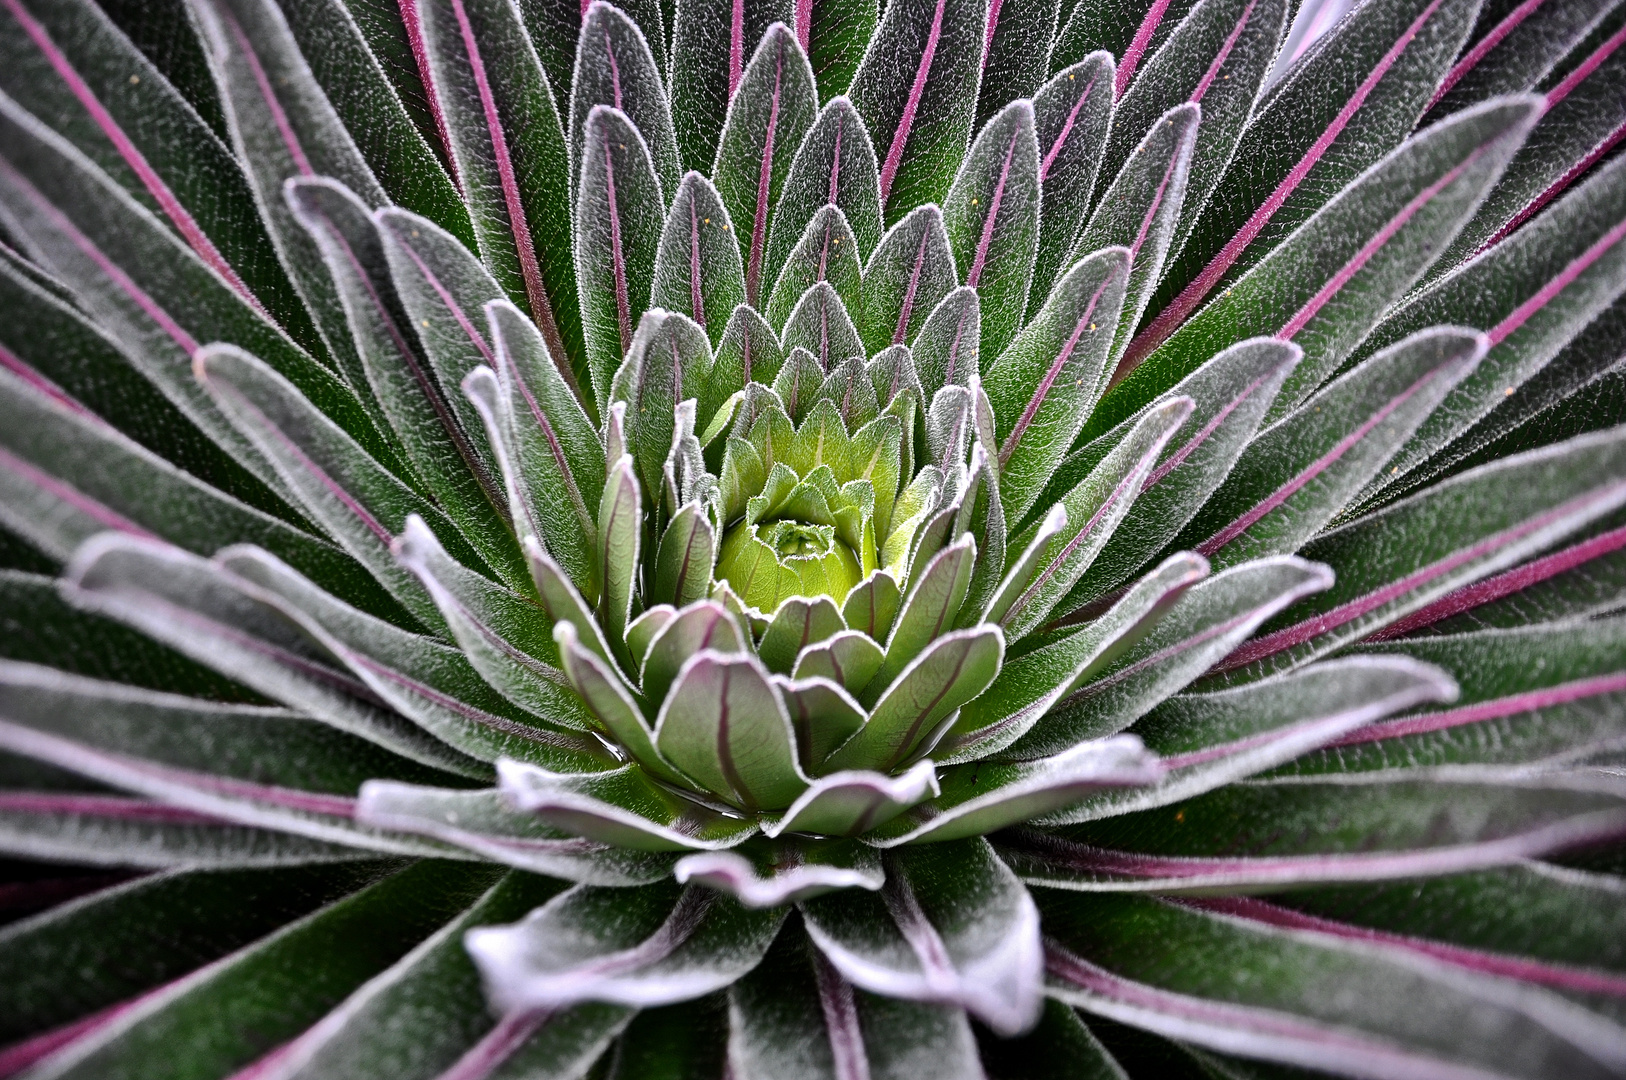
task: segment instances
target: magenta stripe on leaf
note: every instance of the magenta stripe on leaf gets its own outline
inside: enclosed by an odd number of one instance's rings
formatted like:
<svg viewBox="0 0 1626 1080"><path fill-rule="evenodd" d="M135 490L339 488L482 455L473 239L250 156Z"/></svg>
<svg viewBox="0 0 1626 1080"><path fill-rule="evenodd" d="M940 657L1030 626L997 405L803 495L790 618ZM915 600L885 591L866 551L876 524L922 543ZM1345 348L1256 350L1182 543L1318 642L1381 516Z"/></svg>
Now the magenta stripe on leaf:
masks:
<svg viewBox="0 0 1626 1080"><path fill-rule="evenodd" d="M932 23L925 46L904 110L894 134L880 174L881 197L884 204L889 197L891 187L902 161L902 157L925 87L941 34L946 0L937 0Z"/></svg>

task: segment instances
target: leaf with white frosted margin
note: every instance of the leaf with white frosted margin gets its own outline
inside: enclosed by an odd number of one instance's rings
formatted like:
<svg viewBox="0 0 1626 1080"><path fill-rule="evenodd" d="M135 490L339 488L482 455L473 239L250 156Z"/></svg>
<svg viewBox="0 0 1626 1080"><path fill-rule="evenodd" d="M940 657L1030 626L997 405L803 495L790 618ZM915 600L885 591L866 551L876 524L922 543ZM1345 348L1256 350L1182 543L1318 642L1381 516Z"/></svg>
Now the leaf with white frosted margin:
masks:
<svg viewBox="0 0 1626 1080"><path fill-rule="evenodd" d="M870 125L880 163L880 191L888 222L894 222L912 207L941 201L949 188L969 142L976 107L986 32L987 0L907 0L903 3L888 3L849 90L854 105Z"/></svg>
<svg viewBox="0 0 1626 1080"><path fill-rule="evenodd" d="M1626 195L1626 162L1616 159L1538 218L1480 258L1431 285L1397 309L1374 329L1356 357L1439 321L1483 327L1491 339L1491 349L1475 374L1462 384L1399 453L1362 499L1367 501L1398 480L1409 487L1431 477L1430 459L1490 412L1505 397L1539 373L1625 289L1626 223L1620 210Z"/></svg>
<svg viewBox="0 0 1626 1080"><path fill-rule="evenodd" d="M623 111L598 104L588 116L583 130L582 159L572 238L588 369L598 414L602 417L608 404L610 382L632 344L634 331L645 311L660 243L665 207L661 187L641 134ZM609 8L596 0L596 10Z"/></svg>
<svg viewBox="0 0 1626 1080"><path fill-rule="evenodd" d="M886 853L887 880L879 896L850 890L801 903L809 936L840 973L858 986L890 996L960 1005L1005 1036L1030 1028L1042 1006L1042 965L1038 912L1023 886L981 837L952 843L917 846Z"/></svg>
<svg viewBox="0 0 1626 1080"><path fill-rule="evenodd" d="M847 630L839 633L824 642L810 646L799 655L794 670L794 679L826 678L852 692L861 691L879 669L885 653L866 632L859 630Z"/></svg>
<svg viewBox="0 0 1626 1080"><path fill-rule="evenodd" d="M846 97L838 96L826 104L801 142L782 187L770 228L763 264L763 282L777 281L798 244L805 245L811 224L827 204L838 208L852 233L856 259L862 264L870 257L882 236L881 201L875 153L863 120Z"/></svg>
<svg viewBox="0 0 1626 1080"><path fill-rule="evenodd" d="M211 345L199 351L195 363L198 378L226 415L276 468L286 489L293 492L300 506L425 626L440 632L446 626L421 584L395 562L388 547L412 514L437 522L439 535L452 546L461 561L480 567L483 563L444 514L385 469L262 361L230 345Z"/></svg>
<svg viewBox="0 0 1626 1080"><path fill-rule="evenodd" d="M1158 625L1169 608L1192 586L1208 575L1208 562L1194 553L1178 553L1139 580L1107 612L1074 633L1007 661L989 690L962 708L960 717L937 748L937 760L949 764L978 760L1006 748L1027 732L1057 701L1112 662Z"/></svg>
<svg viewBox="0 0 1626 1080"><path fill-rule="evenodd" d="M969 385L971 377L979 374L980 306L976 290L963 286L953 290L937 304L915 338L912 354L924 401L930 401L943 386L951 384Z"/></svg>
<svg viewBox="0 0 1626 1080"><path fill-rule="evenodd" d="M593 508L601 496L605 468L604 447L587 414L555 363L534 323L508 301L494 300L485 306L493 348L499 361L499 386L505 392L507 421L514 444L514 463L532 500L554 510L550 513L533 506L539 538L568 566L579 588L595 596L598 588L597 569L590 556L596 536ZM525 519L515 514L516 532ZM557 512L559 507L569 505L571 514Z"/></svg>
<svg viewBox="0 0 1626 1080"><path fill-rule="evenodd" d="M879 664L879 649L866 656L859 645L860 659L855 665L847 655L862 635L855 631L844 631L827 646L813 646L803 652L804 660L798 663L798 671L824 670L823 675L801 675L793 679L775 674L773 681L783 700L795 731L798 759L809 776L819 776L823 770L819 767L831 751L852 736L868 720L865 711L837 679L839 675L838 657L849 661L849 666L862 667L865 658ZM862 670L854 671L854 684L868 677Z"/></svg>
<svg viewBox="0 0 1626 1080"><path fill-rule="evenodd" d="M488 997L503 1011L546 1009L592 1000L644 1007L688 1000L726 987L760 960L780 928L786 908L751 911L733 899L701 886L664 882L626 890L577 885L511 926L480 928L464 939L486 982Z"/></svg>
<svg viewBox="0 0 1626 1080"><path fill-rule="evenodd" d="M774 22L794 22L794 5L786 0L753 0L736 5L730 0L685 0L667 7L672 23L672 52L668 74L674 126L683 169L710 172L730 102L741 90L741 78L753 49Z"/></svg>
<svg viewBox="0 0 1626 1080"><path fill-rule="evenodd" d="M103 1077L174 1075L179 1064L202 1076L229 1076L259 1060L268 1048L293 1039L319 1020L342 998L385 969L473 904L502 873L499 869L436 861L414 863L145 995L50 1058L36 1074L78 1080Z"/></svg>
<svg viewBox="0 0 1626 1080"><path fill-rule="evenodd" d="M1170 246L1171 253L1180 250L1224 172L1232 165L1232 155L1253 112L1255 102L1275 58L1291 5L1285 0L1207 0L1194 6L1150 57L1141 64L1132 83L1117 102L1112 121L1113 130L1102 155L1102 175L1114 176L1132 152L1134 139L1167 110L1186 101L1201 106L1202 119L1196 135L1184 198Z"/></svg>
<svg viewBox="0 0 1626 1080"><path fill-rule="evenodd" d="M785 601L775 613L757 648L758 655L771 672L789 673L804 649L827 639L848 628L835 604L829 597L806 598L795 597Z"/></svg>
<svg viewBox="0 0 1626 1080"><path fill-rule="evenodd" d="M1165 548L1226 478L1235 461L1249 444L1278 389L1302 354L1296 345L1271 339L1251 339L1234 345L1208 361L1148 408L1180 395L1193 399L1194 409L1178 436L1165 444L1156 466L1129 511L1092 564L1091 573L1078 582L1057 608L1068 613L1093 601L1102 601ZM1055 490L1056 479L1067 477L1076 458L1079 469L1127 436L1139 413L1073 455L1060 467L1049 491Z"/></svg>
<svg viewBox="0 0 1626 1080"><path fill-rule="evenodd" d="M751 655L729 655L705 648L687 659L661 706L655 729L655 744L668 761L711 791L749 811L781 809L791 804L810 782L797 763L794 729L766 669Z"/></svg>
<svg viewBox="0 0 1626 1080"><path fill-rule="evenodd" d="M825 770L876 768L888 771L909 760L911 756L929 753L959 708L985 690L997 674L1004 656L1005 640L998 627L984 626L942 634L908 665L874 705L869 723L826 759Z"/></svg>
<svg viewBox="0 0 1626 1080"><path fill-rule="evenodd" d="M696 171L685 174L667 213L654 266L650 305L682 313L706 330L713 346L721 341L730 313L745 300L745 279L731 218L712 182Z"/></svg>
<svg viewBox="0 0 1626 1080"><path fill-rule="evenodd" d="M79 677L34 665L0 661L0 748L117 788L215 819L393 854L444 857L446 849L357 828L353 820L354 792L369 774L436 780L437 774L291 711L248 706L230 706Z"/></svg>
<svg viewBox="0 0 1626 1080"><path fill-rule="evenodd" d="M842 610L844 621L854 630L862 631L876 641L884 640L889 633L900 604L901 596L896 577L884 571L878 571L856 585L843 603Z"/></svg>
<svg viewBox="0 0 1626 1080"><path fill-rule="evenodd" d="M609 469L598 513L598 540L597 551L603 588L597 609L598 619L614 653L620 658L624 650L624 633L631 614L639 565L640 545L643 528L639 485L633 471L633 459L624 453Z"/></svg>
<svg viewBox="0 0 1626 1080"><path fill-rule="evenodd" d="M1419 959L1403 961L1361 947L1193 910L1193 906L1138 897L1081 898L1049 893L1041 898L1046 930L1047 992L1088 1012L1227 1053L1357 1077L1438 1076L1487 1078L1538 1075L1605 1077L1617 1070L1618 1030L1604 1024L1564 1023L1541 994L1468 983L1441 965ZM1243 969L1272 972L1274 977L1237 979Z"/></svg>
<svg viewBox="0 0 1626 1080"><path fill-rule="evenodd" d="M804 348L796 348L789 353L774 382L772 389L777 398L784 402L784 410L792 424L803 425L818 399L818 390L822 385L825 374L816 358Z"/></svg>
<svg viewBox="0 0 1626 1080"><path fill-rule="evenodd" d="M872 1080L912 1080L924 1075L943 1080L985 1080L985 1073L965 1010L867 993L844 980L804 934L785 933L780 936L759 965L729 987L729 1056L742 1075L837 1080L869 1076Z"/></svg>
<svg viewBox="0 0 1626 1080"><path fill-rule="evenodd" d="M208 554L233 541L250 541L266 547L351 601L394 615L399 609L358 565L336 548L209 487L119 433L69 401L55 400L11 371L0 371L0 522L52 558L65 563L84 539L109 528L134 535L156 535L198 554Z"/></svg>
<svg viewBox="0 0 1626 1080"><path fill-rule="evenodd" d="M755 821L724 814L674 793L670 788L653 782L641 766L633 764L601 774L563 774L508 759L498 761L497 772L504 795L511 805L569 833L621 848L656 852L718 850L734 847L759 831Z"/></svg>
<svg viewBox="0 0 1626 1080"><path fill-rule="evenodd" d="M77 304L119 343L134 365L198 428L280 497L292 499L276 471L219 412L186 367L200 341L231 341L267 359L319 409L373 449L382 452L382 443L348 386L306 354L182 243L168 228L58 136L0 96L0 147L4 147L5 166L0 168L0 220L27 257L71 289Z"/></svg>
<svg viewBox="0 0 1626 1080"><path fill-rule="evenodd" d="M1245 780L1173 804L1050 830L1010 834L1001 851L1026 881L1085 891L1188 892L1310 886L1315 884L1429 877L1505 865L1619 837L1626 828L1626 808L1619 787L1594 774L1490 767L1402 768L1341 776Z"/></svg>
<svg viewBox="0 0 1626 1080"><path fill-rule="evenodd" d="M157 870L183 868L293 867L328 862L349 862L378 856L347 844L336 844L232 823L149 800L119 796L41 791L9 790L0 794L0 852L17 859Z"/></svg>
<svg viewBox="0 0 1626 1080"><path fill-rule="evenodd" d="M979 86L978 108L974 128L980 131L1004 105L1017 99L1033 97L1049 74L1051 46L1058 29L1060 0L1040 0L1036 3L991 5Z"/></svg>
<svg viewBox="0 0 1626 1080"><path fill-rule="evenodd" d="M770 326L785 327L798 300L818 282L829 282L847 312L862 311L862 272L856 240L841 209L834 205L825 205L809 220L800 240L786 258L763 307L764 314Z"/></svg>
<svg viewBox="0 0 1626 1080"><path fill-rule="evenodd" d="M278 1049L259 1066L262 1080L399 1080L408 1062L433 1076L473 1059L483 1064L496 1059L504 1071L524 1069L533 1080L558 1080L578 1074L603 1054L634 1014L629 1008L593 1003L555 1014L521 1014L495 1023L481 992L479 975L462 942L464 933L477 926L516 919L560 891L562 883L533 875L507 874L473 904L428 937L394 965L370 979L304 1033ZM420 1022L426 1014L434 1017L433 1024Z"/></svg>
<svg viewBox="0 0 1626 1080"><path fill-rule="evenodd" d="M304 59L282 11L266 0L195 0L187 5L211 67L238 164L254 189L254 200L278 256L340 372L384 429L347 321L343 303L318 249L283 197L283 183L294 176L328 176L355 192L370 209L389 201Z"/></svg>
<svg viewBox="0 0 1626 1080"><path fill-rule="evenodd" d="M1370 634L1458 588L1516 564L1618 509L1626 500L1626 431L1611 429L1498 461L1448 479L1403 501L1324 534L1303 548L1304 556L1325 561L1336 575L1334 587L1275 623L1223 661L1227 671L1263 662L1270 670L1293 666Z"/></svg>
<svg viewBox="0 0 1626 1080"><path fill-rule="evenodd" d="M1071 824L1164 805L1199 795L1292 760L1395 713L1456 699L1457 685L1442 669L1402 657L1352 656L1308 666L1286 675L1215 693L1176 695L1141 719L1133 729L1161 759L1167 773L1154 789L1129 793L1109 793L1041 819L1047 824Z"/></svg>
<svg viewBox="0 0 1626 1080"><path fill-rule="evenodd" d="M716 534L701 503L685 504L662 535L657 552L654 576L647 600L685 605L707 596L715 562Z"/></svg>
<svg viewBox="0 0 1626 1080"><path fill-rule="evenodd" d="M682 857L674 868L673 875L680 884L694 882L731 895L748 908L772 908L834 891L851 888L880 890L884 879L879 852L856 841L837 841L826 838L810 839L789 835L775 841L753 840L733 851L700 853Z"/></svg>
<svg viewBox="0 0 1626 1080"><path fill-rule="evenodd" d="M879 411L875 386L862 357L853 356L834 364L820 387L818 394L819 399L830 404L831 410L823 412L825 421L836 420L848 430L860 429L876 419Z"/></svg>
<svg viewBox="0 0 1626 1080"><path fill-rule="evenodd" d="M1012 638L1020 638L1040 628L1090 566L1144 486L1162 450L1191 413L1193 404L1190 398L1176 397L1147 412L1118 446L1057 505L1066 509L1066 526L1049 539L1039 555L1032 578L1007 605L999 621ZM1017 536L1017 544L1026 541L1026 535Z"/></svg>
<svg viewBox="0 0 1626 1080"><path fill-rule="evenodd" d="M1561 80L1542 79L1547 106L1527 145L1510 162L1504 175L1440 260L1443 269L1465 261L1508 236L1618 145L1626 120L1626 106L1622 100L1626 85L1626 56L1618 53L1621 43L1618 24L1614 33L1600 40L1603 23L1557 66L1570 68Z"/></svg>
<svg viewBox="0 0 1626 1080"><path fill-rule="evenodd" d="M1156 118L1103 194L1067 256L1069 262L1110 246L1129 249L1129 277L1108 362L1115 369L1157 284L1179 220L1202 111L1197 104L1186 101Z"/></svg>
<svg viewBox="0 0 1626 1080"><path fill-rule="evenodd" d="M1463 379L1471 375L1489 345L1478 331L1436 326L1375 355L1312 395L1302 406L1256 436L1238 458L1228 476L1173 544L1198 550L1220 568L1249 559L1297 550L1339 512Z"/></svg>
<svg viewBox="0 0 1626 1080"><path fill-rule="evenodd" d="M355 810L357 821L375 827L430 837L490 860L535 874L600 885L621 886L642 884L667 877L671 871L672 855L634 849L586 839L543 822L532 812L515 808L499 789L457 790L372 779L361 787Z"/></svg>
<svg viewBox="0 0 1626 1080"><path fill-rule="evenodd" d="M419 64L429 72L438 115L473 225L481 261L509 299L526 307L563 370L585 372L571 252L554 238L567 234L571 224L570 158L551 86L526 30L519 6L504 0L413 0L417 7Z"/></svg>
<svg viewBox="0 0 1626 1080"><path fill-rule="evenodd" d="M579 696L572 691L564 674L555 664L558 658L544 613L534 601L511 593L452 560L420 520L412 516L392 547L399 561L419 578L441 611L465 657L486 682L519 707L562 727L585 731L594 726Z"/></svg>
<svg viewBox="0 0 1626 1080"><path fill-rule="evenodd" d="M342 661L308 639L272 597L229 577L216 565L157 543L105 534L87 542L65 570L64 597L74 605L125 623L272 699L292 705L316 719L420 763L479 778L489 777L489 769L375 702L366 682L343 671ZM388 643L393 632L437 651L445 648L392 628L379 630L377 643ZM445 663L460 663L462 656L446 648Z"/></svg>
<svg viewBox="0 0 1626 1080"><path fill-rule="evenodd" d="M1043 210L1040 220L1040 241L1025 315L1034 316L1049 295L1057 276L1066 269L1065 260L1092 204L1091 199L1114 109L1115 64L1111 52L1099 51L1055 73L1034 96L1035 131L1040 153L1039 177Z"/></svg>
<svg viewBox="0 0 1626 1080"><path fill-rule="evenodd" d="M652 308L644 312L628 352L616 371L610 392L611 400L627 402L626 435L628 450L636 460L639 480L645 490L655 494L662 489L663 466L673 443L673 420L680 402L697 396L709 376L712 358L705 330L681 313Z"/></svg>
<svg viewBox="0 0 1626 1080"><path fill-rule="evenodd" d="M1480 764L1513 765L1585 760L1620 744L1626 715L1619 705L1626 687L1626 620L1607 618L1563 621L1463 634L1439 635L1365 645L1390 661L1405 658L1444 666L1460 678L1463 693L1454 706L1419 709L1409 715L1357 728L1323 749L1294 761L1286 770L1298 775L1379 769L1401 760L1414 765Z"/></svg>
<svg viewBox="0 0 1626 1080"><path fill-rule="evenodd" d="M774 23L756 46L730 101L710 172L734 225L745 271L745 301L757 307L774 279L765 277L764 263L771 219L800 143L813 126L818 110L818 98L812 69L792 30L782 23Z"/></svg>
<svg viewBox="0 0 1626 1080"><path fill-rule="evenodd" d="M368 388L417 479L466 534L499 545L508 527L481 480L485 468L409 325L410 317L398 297L380 233L366 204L343 186L323 178L291 178L282 194L324 258L345 312L362 372L359 385Z"/></svg>
<svg viewBox="0 0 1626 1080"><path fill-rule="evenodd" d="M57 3L12 6L0 44L0 88L34 117L49 117L53 127L146 206L163 214L191 247L242 295L254 295L300 344L320 351L321 341L277 258L255 206L252 190L222 136L225 125L217 101L209 122L200 117L186 94L198 89L211 98L216 94L206 60L194 34L186 34L193 49L190 71L182 72L157 50L153 52L163 71L130 39L152 31L132 24L128 11L118 10L118 23L91 0L67 0ZM185 5L176 4L166 13L186 23Z"/></svg>
<svg viewBox="0 0 1626 1080"><path fill-rule="evenodd" d="M675 192L683 171L669 100L660 72L663 64L651 51L652 45L645 31L618 7L596 0L583 9L580 34L576 44L568 123L573 201L578 199L591 137L588 132L592 110L602 105L623 112L629 125L643 136L661 191ZM655 210L660 217L666 205L663 200ZM652 47L664 52L658 39Z"/></svg>
<svg viewBox="0 0 1626 1080"><path fill-rule="evenodd" d="M856 836L884 824L915 805L935 797L939 790L933 763L924 759L896 776L861 770L838 771L821 776L775 821L764 822L763 834L772 837L784 832L803 832L826 836Z"/></svg>
<svg viewBox="0 0 1626 1080"><path fill-rule="evenodd" d="M909 592L886 644L885 661L868 689L865 700L872 703L927 646L940 639L945 629L951 628L964 600L977 554L975 540L964 535L933 556L922 573L911 575Z"/></svg>
<svg viewBox="0 0 1626 1080"><path fill-rule="evenodd" d="M1435 120L1496 94L1534 90L1565 64L1566 57L1596 31L1614 6L1614 0L1578 0L1574 3L1549 6L1545 4L1515 9L1494 26L1476 24L1474 39L1434 94L1425 122Z"/></svg>
<svg viewBox="0 0 1626 1080"><path fill-rule="evenodd" d="M866 348L841 297L829 281L817 281L803 293L785 322L780 337L784 349L787 354L799 346L812 356L819 368L821 378L843 361L851 358L864 359Z"/></svg>
<svg viewBox="0 0 1626 1080"><path fill-rule="evenodd" d="M1003 443L1000 448L1001 495L1007 521L1021 521L1071 446L1106 386L1112 338L1130 271L1130 253L1125 248L1110 248L1079 261L1055 287L1042 310L988 368L983 381Z"/></svg>
<svg viewBox="0 0 1626 1080"><path fill-rule="evenodd" d="M1263 96L1232 157L1233 162L1202 209L1177 259L1167 266L1150 310L1158 313L1137 335L1124 360L1134 366L1224 285L1232 285L1345 188L1350 178L1361 174L1409 136L1468 35L1480 6L1473 0L1382 0L1364 4L1317 41L1316 46ZM1235 339L1267 331L1244 328L1222 344L1208 347L1205 356ZM1313 292L1329 277L1324 271L1300 282ZM1375 209L1386 201L1378 192L1361 197ZM1168 377L1134 404L1141 403L1176 379ZM1327 255L1351 248L1331 241ZM1337 237L1358 247L1365 238ZM1115 412L1107 426L1124 416Z"/></svg>
<svg viewBox="0 0 1626 1080"><path fill-rule="evenodd" d="M864 841L886 849L904 844L931 843L980 836L1060 810L1107 789L1141 789L1157 783L1164 775L1164 766L1134 735L1119 735L1103 740L1088 741L1050 758L1021 763L976 762L945 768L939 777L942 793L931 801L923 803L866 836Z"/></svg>
<svg viewBox="0 0 1626 1080"><path fill-rule="evenodd" d="M746 652L746 647L733 616L724 605L712 600L704 600L688 606L680 611L655 633L641 668L640 684L643 696L652 712L663 702L686 661L703 648L725 654Z"/></svg>
<svg viewBox="0 0 1626 1080"><path fill-rule="evenodd" d="M1112 423L1222 348L1245 336L1272 335L1298 343L1306 352L1266 415L1269 424L1301 403L1342 364L1394 302L1401 298L1435 257L1444 238L1454 234L1524 140L1539 111L1541 99L1526 95L1496 99L1460 114L1409 139L1346 186L1260 262L1188 321L1142 364L1132 347L1120 371L1128 374L1101 404L1101 419Z"/></svg>
<svg viewBox="0 0 1626 1080"><path fill-rule="evenodd" d="M960 284L941 209L930 203L913 210L886 233L864 266L862 313L857 316L859 332L868 353L873 354L892 344L912 345L936 306Z"/></svg>
<svg viewBox="0 0 1626 1080"><path fill-rule="evenodd" d="M527 538L526 553L534 584L550 619L556 624L567 623L574 627L584 645L605 660L613 663L611 651L591 605L586 602L564 571L540 546L533 538Z"/></svg>
<svg viewBox="0 0 1626 1080"><path fill-rule="evenodd" d="M1332 587L1334 575L1326 566L1289 555L1248 562L1217 574L1189 589L1163 615L1156 627L1091 680L1071 692L1004 753L1012 760L1027 760L1056 753L1085 739L1105 737L1122 730L1229 654L1266 619L1306 596Z"/></svg>
<svg viewBox="0 0 1626 1080"><path fill-rule="evenodd" d="M1029 284L1037 256L1040 227L1040 153L1035 134L1033 104L1025 99L1011 102L978 133L943 203L944 220L961 281L977 290L985 316L981 321L981 350L992 356L1002 351L1021 326L1028 301Z"/></svg>

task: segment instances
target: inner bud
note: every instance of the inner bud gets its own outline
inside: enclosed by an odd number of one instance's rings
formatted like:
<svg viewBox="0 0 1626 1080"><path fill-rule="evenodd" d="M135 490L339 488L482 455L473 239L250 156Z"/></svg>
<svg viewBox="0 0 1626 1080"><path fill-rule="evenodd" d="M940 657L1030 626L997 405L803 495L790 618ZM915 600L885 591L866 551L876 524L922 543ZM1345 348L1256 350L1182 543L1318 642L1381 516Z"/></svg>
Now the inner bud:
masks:
<svg viewBox="0 0 1626 1080"><path fill-rule="evenodd" d="M839 605L862 576L859 561L851 549L836 538L834 527L784 519L747 525L742 523L727 531L718 557L717 575L727 581L745 603L771 615L785 599L796 596L811 598L827 594Z"/></svg>

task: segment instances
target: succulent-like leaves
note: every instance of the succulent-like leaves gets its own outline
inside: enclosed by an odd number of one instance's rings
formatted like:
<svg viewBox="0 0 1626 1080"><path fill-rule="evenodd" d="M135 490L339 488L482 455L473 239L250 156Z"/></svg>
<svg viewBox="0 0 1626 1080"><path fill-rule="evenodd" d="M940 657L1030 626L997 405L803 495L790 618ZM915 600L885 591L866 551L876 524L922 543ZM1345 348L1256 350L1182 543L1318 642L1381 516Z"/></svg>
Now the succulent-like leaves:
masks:
<svg viewBox="0 0 1626 1080"><path fill-rule="evenodd" d="M787 809L778 821L764 826L764 834L771 836L787 831L829 836L848 836L864 834L917 804L934 796L938 790L934 767L930 761L921 761L896 776L864 771L839 771L820 777Z"/></svg>
<svg viewBox="0 0 1626 1080"><path fill-rule="evenodd" d="M1045 301L1058 274L1068 269L1063 263L1088 212L1115 101L1113 89L1115 67L1111 53L1098 52L1054 74L1034 96L1035 133L1039 144L1042 205L1039 245L1027 314L1032 316Z"/></svg>
<svg viewBox="0 0 1626 1080"><path fill-rule="evenodd" d="M722 338L729 314L745 300L745 281L732 222L716 188L706 177L690 171L679 185L666 219L654 265L650 306L683 313L706 330L714 346Z"/></svg>
<svg viewBox="0 0 1626 1080"><path fill-rule="evenodd" d="M588 129L594 107L611 107L627 116L627 126L641 133L655 173L659 178L659 191L674 193L683 171L677 138L661 72L664 43L658 22L639 24L618 6L598 0L583 8L572 76L568 126L573 200L578 198L585 163L593 153ZM648 199L654 192L640 192L635 197ZM664 210L664 201L651 209Z"/></svg>
<svg viewBox="0 0 1626 1080"><path fill-rule="evenodd" d="M840 842L812 841L791 835L775 841L754 840L732 851L698 853L682 857L672 872L678 883L697 882L732 896L749 908L773 908L842 888L880 889L884 879L879 852L855 841Z"/></svg>
<svg viewBox="0 0 1626 1080"><path fill-rule="evenodd" d="M770 326L784 328L799 300L817 283L828 282L848 312L862 311L862 274L858 244L840 207L832 204L821 207L808 223L800 241L784 260L763 309Z"/></svg>
<svg viewBox="0 0 1626 1080"><path fill-rule="evenodd" d="M1050 51L1056 33L1060 6L1059 0L1043 0L1037 3L1010 5L990 3L979 87L978 107L974 128L979 132L1006 103L1033 96L1049 74Z"/></svg>
<svg viewBox="0 0 1626 1080"><path fill-rule="evenodd" d="M742 77L756 44L775 22L796 23L794 6L781 0L752 0L738 5L711 0L687 0L675 6L670 74L670 96L683 168L707 172L716 158L718 143L731 102L740 90ZM804 34L800 39L805 52L807 41Z"/></svg>
<svg viewBox="0 0 1626 1080"><path fill-rule="evenodd" d="M933 204L912 211L888 231L864 267L864 309L857 322L867 351L873 355L891 344L912 344L938 303L958 285L952 250L940 210Z"/></svg>

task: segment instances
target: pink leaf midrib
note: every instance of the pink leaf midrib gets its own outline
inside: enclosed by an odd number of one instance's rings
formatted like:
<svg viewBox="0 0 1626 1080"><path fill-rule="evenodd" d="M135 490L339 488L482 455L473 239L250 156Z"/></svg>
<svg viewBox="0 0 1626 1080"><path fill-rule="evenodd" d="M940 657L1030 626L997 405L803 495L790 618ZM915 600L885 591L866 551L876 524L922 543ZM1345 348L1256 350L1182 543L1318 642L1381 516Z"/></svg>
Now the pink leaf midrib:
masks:
<svg viewBox="0 0 1626 1080"><path fill-rule="evenodd" d="M1039 178L1042 185L1047 180L1049 172L1069 137L1075 125L1077 117L1088 99L1099 77L1098 71L1084 87L1079 97L1070 111L1061 131L1046 154L1041 164Z"/></svg>
<svg viewBox="0 0 1626 1080"><path fill-rule="evenodd" d="M1127 89L1140 62L1149 47L1150 41L1172 0L1154 0L1125 51L1122 61L1117 69L1115 83L1115 95L1121 98Z"/></svg>
<svg viewBox="0 0 1626 1080"><path fill-rule="evenodd" d="M774 164L773 160L784 67L784 41L776 41L776 69L759 171L747 276L747 301L754 306L757 304L762 270L763 249L766 237L771 185Z"/></svg>
<svg viewBox="0 0 1626 1080"><path fill-rule="evenodd" d="M892 185L900 168L904 151L924 92L941 34L946 0L936 0L934 16L904 109L894 133L880 174L882 206L890 199Z"/></svg>
<svg viewBox="0 0 1626 1080"><path fill-rule="evenodd" d="M1021 133L1019 128L1012 133L999 177L989 201L989 206L971 268L967 276L966 285L975 288L978 284L992 240L1003 196L1008 180L1015 148Z"/></svg>
<svg viewBox="0 0 1626 1080"><path fill-rule="evenodd" d="M1444 730L1471 724L1525 714L1605 695L1626 692L1626 671L1576 680L1553 686L1506 696L1453 709L1370 724L1350 732L1328 746L1343 747Z"/></svg>

